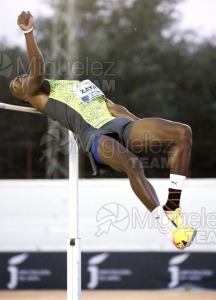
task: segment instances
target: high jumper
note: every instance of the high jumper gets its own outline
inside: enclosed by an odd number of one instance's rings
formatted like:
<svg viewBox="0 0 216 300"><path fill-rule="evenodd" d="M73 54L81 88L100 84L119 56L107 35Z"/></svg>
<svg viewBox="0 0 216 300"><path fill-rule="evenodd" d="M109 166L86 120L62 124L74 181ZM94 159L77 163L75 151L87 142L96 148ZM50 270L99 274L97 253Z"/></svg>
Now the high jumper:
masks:
<svg viewBox="0 0 216 300"><path fill-rule="evenodd" d="M34 37L33 22L33 17L30 12L23 11L18 18L18 24L25 36L29 65L29 73L18 76L10 82L10 90L17 99L23 102L29 102L33 108L58 122L73 132L77 141L88 156L92 158L97 165L108 166L117 171L127 173L133 191L143 204L157 219L161 232L166 234L176 248L182 250L190 245L196 234L196 228L184 227L180 205L180 200L183 184L188 172L192 142L192 134L191 129L188 125L159 118L138 118L124 107L117 104L106 98L102 91L88 79L83 81L71 80L46 80L45 75L44 59ZM170 171L170 181L168 199L164 206L161 205L155 190L146 177L143 166L136 154L152 147L157 148L168 147L168 159Z"/></svg>

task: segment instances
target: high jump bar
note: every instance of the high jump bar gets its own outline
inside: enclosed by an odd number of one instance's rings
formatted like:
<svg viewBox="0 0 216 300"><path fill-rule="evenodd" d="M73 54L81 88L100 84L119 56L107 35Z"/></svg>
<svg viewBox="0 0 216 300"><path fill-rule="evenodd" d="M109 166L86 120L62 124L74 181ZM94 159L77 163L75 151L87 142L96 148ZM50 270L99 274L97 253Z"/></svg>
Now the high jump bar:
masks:
<svg viewBox="0 0 216 300"><path fill-rule="evenodd" d="M28 107L13 105L1 102L0 103L0 109L4 109L9 110L18 111L32 113L36 113L40 114L42 113L35 108L29 107Z"/></svg>
<svg viewBox="0 0 216 300"><path fill-rule="evenodd" d="M73 135L69 130L69 142L71 150L69 157L69 179L68 183L69 187L69 237L67 240L67 300L81 300L81 251L79 233L79 228L78 220L79 216L78 201L78 180L79 176L78 157L78 147ZM8 104L0 102L0 109L10 110L24 112L42 114L35 108L27 107Z"/></svg>

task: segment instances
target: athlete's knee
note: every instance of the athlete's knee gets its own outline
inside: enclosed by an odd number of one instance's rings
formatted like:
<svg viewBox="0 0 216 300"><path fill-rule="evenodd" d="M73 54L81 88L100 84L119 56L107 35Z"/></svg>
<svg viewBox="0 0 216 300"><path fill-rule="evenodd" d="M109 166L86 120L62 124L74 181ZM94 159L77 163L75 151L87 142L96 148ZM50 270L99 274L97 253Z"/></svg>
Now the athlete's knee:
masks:
<svg viewBox="0 0 216 300"><path fill-rule="evenodd" d="M182 143L187 144L191 144L192 142L192 130L190 126L186 124L181 124L180 126L179 124L178 133L178 137L181 142Z"/></svg>
<svg viewBox="0 0 216 300"><path fill-rule="evenodd" d="M192 142L192 130L190 126L186 124L183 124L183 140L186 142L191 144Z"/></svg>

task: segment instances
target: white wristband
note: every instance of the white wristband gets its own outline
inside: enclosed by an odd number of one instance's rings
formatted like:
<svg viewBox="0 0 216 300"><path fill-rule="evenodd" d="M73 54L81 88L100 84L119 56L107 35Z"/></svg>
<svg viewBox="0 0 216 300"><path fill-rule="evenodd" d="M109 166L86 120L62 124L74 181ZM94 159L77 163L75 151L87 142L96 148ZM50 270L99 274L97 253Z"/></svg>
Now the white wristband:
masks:
<svg viewBox="0 0 216 300"><path fill-rule="evenodd" d="M22 32L26 34L27 33L31 33L29 32L33 31L33 27L32 26L29 30L25 31Z"/></svg>

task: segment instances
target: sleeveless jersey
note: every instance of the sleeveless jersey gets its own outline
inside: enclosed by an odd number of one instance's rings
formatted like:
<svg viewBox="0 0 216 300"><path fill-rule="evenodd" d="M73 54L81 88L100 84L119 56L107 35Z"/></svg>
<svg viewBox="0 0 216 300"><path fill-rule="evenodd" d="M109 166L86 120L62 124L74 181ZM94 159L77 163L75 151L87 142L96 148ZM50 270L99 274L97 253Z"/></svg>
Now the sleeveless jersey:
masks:
<svg viewBox="0 0 216 300"><path fill-rule="evenodd" d="M126 118L117 118L113 117L107 108L103 92L89 80L82 81L56 80L49 80L51 90L48 101L42 111L45 114L55 121L57 121L65 127L72 131L78 143L90 159L93 167L95 165L90 149L93 139L99 134L111 135L118 136L119 140L124 144L124 140L126 140L129 134L129 131L132 125L132 121ZM95 173L95 166L93 168Z"/></svg>
<svg viewBox="0 0 216 300"><path fill-rule="evenodd" d="M101 128L105 124L116 118L111 115L106 105L103 92L94 84L89 80L80 81L60 80L49 80L51 91L49 97L61 102L65 104L70 107L82 116L82 118L94 128Z"/></svg>

